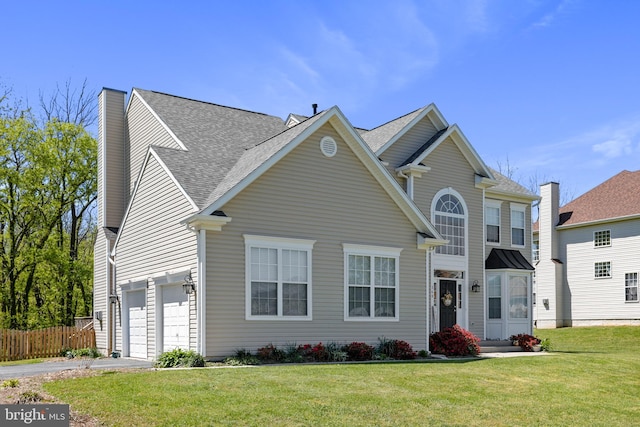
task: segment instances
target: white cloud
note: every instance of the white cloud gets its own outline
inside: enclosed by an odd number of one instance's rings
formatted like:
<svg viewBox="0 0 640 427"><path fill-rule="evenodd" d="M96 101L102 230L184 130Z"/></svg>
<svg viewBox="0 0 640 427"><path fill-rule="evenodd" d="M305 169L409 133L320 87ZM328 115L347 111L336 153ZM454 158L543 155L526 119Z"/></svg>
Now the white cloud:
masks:
<svg viewBox="0 0 640 427"><path fill-rule="evenodd" d="M624 138L622 139L616 139L608 140L604 142L595 144L592 147L593 152L601 154L608 159L613 159L619 157L623 155L630 155L633 151L631 140Z"/></svg>
<svg viewBox="0 0 640 427"><path fill-rule="evenodd" d="M554 22L558 16L562 14L566 11L568 7L575 3L575 0L562 0L552 11L546 14L541 18L537 21L532 24L531 28L542 28L550 26Z"/></svg>

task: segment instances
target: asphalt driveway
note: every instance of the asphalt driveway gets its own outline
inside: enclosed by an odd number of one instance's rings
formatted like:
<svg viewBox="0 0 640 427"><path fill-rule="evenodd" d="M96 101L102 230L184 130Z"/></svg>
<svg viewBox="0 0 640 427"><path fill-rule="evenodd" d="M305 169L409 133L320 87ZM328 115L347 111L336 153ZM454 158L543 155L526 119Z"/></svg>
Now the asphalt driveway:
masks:
<svg viewBox="0 0 640 427"><path fill-rule="evenodd" d="M86 363L80 359L63 359L55 361L49 361L33 364L27 364L7 366L0 366L0 380L38 375L81 368L85 368L88 364L90 369L111 369L134 368L153 368L153 362L145 360L126 358L100 358L93 360L90 364Z"/></svg>

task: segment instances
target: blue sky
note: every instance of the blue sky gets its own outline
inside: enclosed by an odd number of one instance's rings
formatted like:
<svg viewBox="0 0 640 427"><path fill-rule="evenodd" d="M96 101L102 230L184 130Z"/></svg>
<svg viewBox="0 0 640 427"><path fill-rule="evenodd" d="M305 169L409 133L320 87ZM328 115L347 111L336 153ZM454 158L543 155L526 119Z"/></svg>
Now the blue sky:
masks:
<svg viewBox="0 0 640 427"><path fill-rule="evenodd" d="M4 3L1 8L4 41L0 71L0 82L35 106L39 91L48 93L68 80L79 86L84 79L96 90L107 87L130 91L133 86L285 117L291 112L310 115L312 102L324 109L338 105L354 126L372 128L434 101L450 124L457 123L483 159L491 167L508 164L515 171L514 178L526 185L554 180L560 182L566 202L625 169L640 170L640 1L559 0L483 1L426 0L362 1L338 0L312 1L84 1L66 0L62 2L22 0Z"/></svg>

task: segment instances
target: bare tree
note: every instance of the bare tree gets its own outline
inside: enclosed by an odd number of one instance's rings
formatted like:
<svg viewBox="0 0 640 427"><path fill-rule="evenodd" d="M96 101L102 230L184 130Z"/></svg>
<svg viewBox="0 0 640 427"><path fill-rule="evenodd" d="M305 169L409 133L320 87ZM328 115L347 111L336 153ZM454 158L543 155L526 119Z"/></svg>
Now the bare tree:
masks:
<svg viewBox="0 0 640 427"><path fill-rule="evenodd" d="M39 94L40 106L44 114L45 121L50 121L56 119L62 122L71 123L82 126L86 129L94 125L97 121L97 91L93 89L88 88L86 78L83 82L81 88L72 88L71 79L67 80L62 88L57 83L56 88L53 94L47 97L41 92Z"/></svg>
<svg viewBox="0 0 640 427"><path fill-rule="evenodd" d="M498 172L506 177L511 180L518 182L515 176L516 171L519 170L515 166L511 164L508 155L505 160L497 160L496 163Z"/></svg>

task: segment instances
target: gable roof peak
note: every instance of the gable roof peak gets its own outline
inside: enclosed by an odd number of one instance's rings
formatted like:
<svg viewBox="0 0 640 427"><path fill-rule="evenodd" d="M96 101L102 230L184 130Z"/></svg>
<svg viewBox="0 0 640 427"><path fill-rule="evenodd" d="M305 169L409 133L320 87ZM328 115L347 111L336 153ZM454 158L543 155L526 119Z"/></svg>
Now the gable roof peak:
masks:
<svg viewBox="0 0 640 427"><path fill-rule="evenodd" d="M434 103L425 106L397 118L366 132L361 132L363 139L376 154L380 155L390 147L417 123L426 118L431 121L435 128L439 130L449 126L447 122L442 115Z"/></svg>

